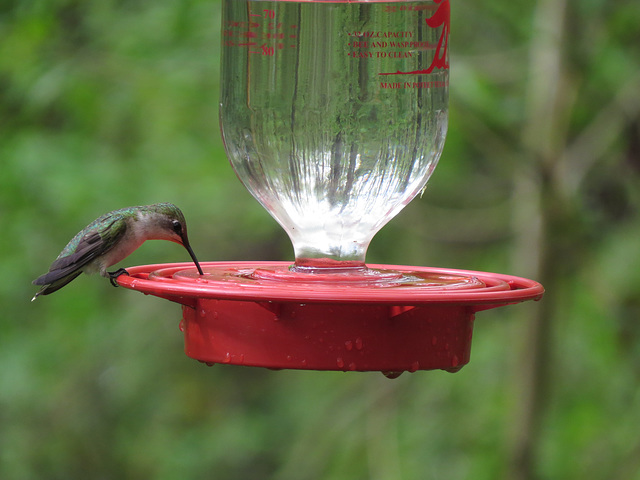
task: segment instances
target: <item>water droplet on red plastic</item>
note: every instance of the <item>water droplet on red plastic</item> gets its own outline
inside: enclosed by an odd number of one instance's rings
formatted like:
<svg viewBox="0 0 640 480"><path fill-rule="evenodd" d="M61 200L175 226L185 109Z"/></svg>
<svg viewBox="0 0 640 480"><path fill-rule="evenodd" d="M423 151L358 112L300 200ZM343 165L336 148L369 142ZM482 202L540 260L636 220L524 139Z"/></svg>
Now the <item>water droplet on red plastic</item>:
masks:
<svg viewBox="0 0 640 480"><path fill-rule="evenodd" d="M431 340L432 346L435 346L437 344L438 340L436 336L433 336Z"/></svg>
<svg viewBox="0 0 640 480"><path fill-rule="evenodd" d="M207 313L205 309L201 309L200 312L199 311L201 317L206 317Z"/></svg>
<svg viewBox="0 0 640 480"><path fill-rule="evenodd" d="M230 363L231 359L231 354L228 352L227 352L223 360L223 363Z"/></svg>
<svg viewBox="0 0 640 480"><path fill-rule="evenodd" d="M412 373L418 370L420 366L418 361L414 361L409 369L410 372Z"/></svg>
<svg viewBox="0 0 640 480"><path fill-rule="evenodd" d="M345 342L345 347L347 351L351 351L353 348L353 342L349 340Z"/></svg>
<svg viewBox="0 0 640 480"><path fill-rule="evenodd" d="M307 366L307 362L306 359L302 359L304 360L300 360L302 361L300 362L302 367L306 367Z"/></svg>
<svg viewBox="0 0 640 480"><path fill-rule="evenodd" d="M451 361L451 366L453 367L457 367L459 364L459 360L457 356L458 355L453 355Z"/></svg>
<svg viewBox="0 0 640 480"><path fill-rule="evenodd" d="M185 324L184 319L181 319L179 323L179 330L182 332L186 331L185 330Z"/></svg>
<svg viewBox="0 0 640 480"><path fill-rule="evenodd" d="M291 355L287 355L286 358L287 361L292 361L293 357Z"/></svg>
<svg viewBox="0 0 640 480"><path fill-rule="evenodd" d="M215 362L203 362L209 367L213 367L215 364Z"/></svg>
<svg viewBox="0 0 640 480"><path fill-rule="evenodd" d="M340 357L339 356L336 360L336 361L338 368L343 368L345 364L344 365L344 360Z"/></svg>
<svg viewBox="0 0 640 480"><path fill-rule="evenodd" d="M354 363L356 362L351 362L349 365L349 370L351 371L355 371L357 368L356 364Z"/></svg>
<svg viewBox="0 0 640 480"><path fill-rule="evenodd" d="M358 336L355 340L355 346L357 350L362 350L364 345L363 344L363 340L359 337Z"/></svg>
<svg viewBox="0 0 640 480"><path fill-rule="evenodd" d="M398 378L403 372L401 371L383 371L381 372L386 378L393 379Z"/></svg>

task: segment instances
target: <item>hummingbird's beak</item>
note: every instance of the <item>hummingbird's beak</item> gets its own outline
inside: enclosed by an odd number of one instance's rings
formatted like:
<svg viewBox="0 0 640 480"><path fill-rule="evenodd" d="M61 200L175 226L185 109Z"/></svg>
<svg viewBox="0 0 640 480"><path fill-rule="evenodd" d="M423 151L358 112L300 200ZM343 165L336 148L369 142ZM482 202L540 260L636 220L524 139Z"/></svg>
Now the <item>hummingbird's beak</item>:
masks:
<svg viewBox="0 0 640 480"><path fill-rule="evenodd" d="M184 235L182 243L184 247L185 247L193 261L200 275L204 275L204 273L189 243L188 238Z"/></svg>

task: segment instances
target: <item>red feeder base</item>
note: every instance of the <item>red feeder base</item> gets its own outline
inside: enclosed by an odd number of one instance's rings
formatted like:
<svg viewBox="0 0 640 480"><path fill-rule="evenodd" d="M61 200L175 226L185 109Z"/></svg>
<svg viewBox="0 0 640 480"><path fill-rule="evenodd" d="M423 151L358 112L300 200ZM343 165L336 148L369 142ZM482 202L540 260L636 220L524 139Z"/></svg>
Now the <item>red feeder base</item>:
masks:
<svg viewBox="0 0 640 480"><path fill-rule="evenodd" d="M530 300L540 300L544 291L540 283L513 276L458 270L397 266L371 265L366 273L324 275L290 272L286 262L212 262L202 264L205 275L200 277L192 264L165 264L128 268L130 275L117 277L121 286L165 298L183 305L183 320L179 325L185 336L185 350L188 356L209 364L219 363L283 369L366 371L396 372L439 369L455 372L469 362L474 317L477 311Z"/></svg>

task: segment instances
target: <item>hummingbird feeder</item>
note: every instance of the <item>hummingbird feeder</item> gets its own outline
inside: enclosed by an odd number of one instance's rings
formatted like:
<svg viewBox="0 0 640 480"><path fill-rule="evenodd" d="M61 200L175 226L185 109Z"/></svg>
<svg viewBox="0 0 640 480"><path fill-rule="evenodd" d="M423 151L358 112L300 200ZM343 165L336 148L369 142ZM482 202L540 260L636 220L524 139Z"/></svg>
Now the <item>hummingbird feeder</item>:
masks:
<svg viewBox="0 0 640 480"><path fill-rule="evenodd" d="M203 262L203 276L190 264L165 264L134 267L116 280L120 285L182 304L183 317L179 328L184 332L186 355L209 364L231 364L283 369L381 371L391 378L404 371L440 369L455 372L469 362L475 312L543 297L543 286L531 280L507 275L473 271L390 265L367 265L364 258L372 237L424 188L440 157L447 129L449 70L449 0L388 1L312 0L301 2L285 0L267 1L223 0L220 122L226 152L238 178L289 234L295 253L295 262Z"/></svg>

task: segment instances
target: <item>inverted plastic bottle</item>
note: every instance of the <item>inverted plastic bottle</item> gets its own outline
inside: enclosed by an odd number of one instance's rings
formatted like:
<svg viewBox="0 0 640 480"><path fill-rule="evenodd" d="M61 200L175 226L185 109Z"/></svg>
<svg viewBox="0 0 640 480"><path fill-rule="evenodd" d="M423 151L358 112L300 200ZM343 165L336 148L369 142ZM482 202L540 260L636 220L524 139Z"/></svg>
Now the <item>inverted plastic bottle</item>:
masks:
<svg viewBox="0 0 640 480"><path fill-rule="evenodd" d="M294 1L223 0L223 42L220 117L223 138L230 162L241 181L287 232L293 244L297 271L325 272L340 269L365 269L365 253L376 232L423 190L440 157L447 129L449 8L449 0L426 0L410 2Z"/></svg>

